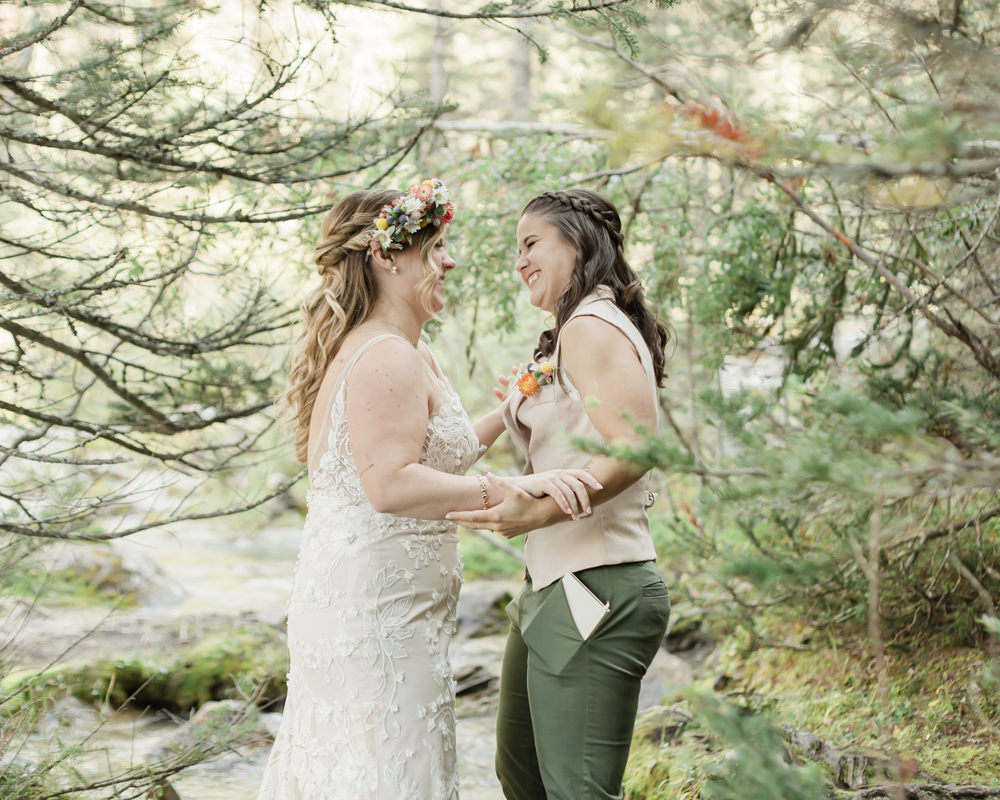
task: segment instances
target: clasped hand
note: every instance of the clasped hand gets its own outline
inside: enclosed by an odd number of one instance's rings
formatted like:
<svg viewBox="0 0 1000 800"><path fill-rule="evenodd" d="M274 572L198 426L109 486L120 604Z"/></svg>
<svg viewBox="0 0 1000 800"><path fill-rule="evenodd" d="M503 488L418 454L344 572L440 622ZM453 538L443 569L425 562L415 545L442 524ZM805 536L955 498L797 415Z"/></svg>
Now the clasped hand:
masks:
<svg viewBox="0 0 1000 800"><path fill-rule="evenodd" d="M467 528L492 530L509 539L562 520L567 516L576 520L591 513L591 505L587 486L599 492L603 487L594 477L584 470L574 469L565 470L557 469L541 473L509 478L501 478L490 473L486 479L505 496L503 501L489 509L473 511L453 511L445 517Z"/></svg>

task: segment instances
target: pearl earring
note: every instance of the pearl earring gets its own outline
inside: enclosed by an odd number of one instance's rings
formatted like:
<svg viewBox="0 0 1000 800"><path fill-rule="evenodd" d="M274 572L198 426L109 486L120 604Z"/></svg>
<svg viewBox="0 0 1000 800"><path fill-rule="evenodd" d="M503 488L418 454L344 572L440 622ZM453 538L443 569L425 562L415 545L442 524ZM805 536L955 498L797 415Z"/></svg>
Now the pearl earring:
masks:
<svg viewBox="0 0 1000 800"><path fill-rule="evenodd" d="M396 274L398 274L398 270L397 266L394 265L391 269L391 273L395 275Z"/></svg>

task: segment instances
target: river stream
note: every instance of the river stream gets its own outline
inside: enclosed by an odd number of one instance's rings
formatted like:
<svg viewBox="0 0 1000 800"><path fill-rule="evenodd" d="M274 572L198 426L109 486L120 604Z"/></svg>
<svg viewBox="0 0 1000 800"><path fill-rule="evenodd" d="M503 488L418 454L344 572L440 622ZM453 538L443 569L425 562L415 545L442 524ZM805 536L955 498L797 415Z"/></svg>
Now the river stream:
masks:
<svg viewBox="0 0 1000 800"><path fill-rule="evenodd" d="M281 622L291 587L299 539L299 529L273 527L246 535L210 526L175 527L170 531L148 531L115 545L127 560L140 561L160 573L152 583L158 584L144 608L114 613L104 623L105 627L126 629L132 624L147 628L168 625L179 632L179 642L196 635L201 620L249 613L277 624ZM192 768L171 780L183 800L248 800L256 796L268 755L267 747L230 754ZM118 714L88 742L94 749L91 765L96 771L139 763L145 753L180 724L163 714L142 713L133 716ZM496 712L460 717L457 732L462 800L503 800L493 767ZM498 671L503 645L502 635L471 639L455 637L451 653L456 672L469 665L488 664ZM39 620L38 624L57 638L61 632L87 629L101 616L93 609L60 613L57 618Z"/></svg>

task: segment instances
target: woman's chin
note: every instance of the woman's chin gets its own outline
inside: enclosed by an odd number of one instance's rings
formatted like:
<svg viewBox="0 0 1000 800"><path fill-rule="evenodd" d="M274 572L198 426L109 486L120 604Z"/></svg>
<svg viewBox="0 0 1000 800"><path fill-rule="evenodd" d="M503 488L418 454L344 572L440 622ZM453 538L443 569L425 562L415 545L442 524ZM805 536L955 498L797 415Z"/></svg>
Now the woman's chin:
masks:
<svg viewBox="0 0 1000 800"><path fill-rule="evenodd" d="M554 303L548 303L545 298L540 297L538 298L529 298L529 304L534 307L546 313L550 314L554 312Z"/></svg>

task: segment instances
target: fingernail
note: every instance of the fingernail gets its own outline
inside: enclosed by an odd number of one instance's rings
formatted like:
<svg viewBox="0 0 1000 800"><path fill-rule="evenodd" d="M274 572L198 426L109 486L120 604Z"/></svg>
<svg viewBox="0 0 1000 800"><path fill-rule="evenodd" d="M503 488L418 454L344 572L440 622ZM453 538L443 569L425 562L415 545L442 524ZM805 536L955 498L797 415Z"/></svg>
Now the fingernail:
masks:
<svg viewBox="0 0 1000 800"><path fill-rule="evenodd" d="M598 489L602 489L604 488L602 484L598 483L597 485Z"/></svg>
<svg viewBox="0 0 1000 800"><path fill-rule="evenodd" d="M446 520L450 520L452 519L452 515L450 514L446 514L445 518Z"/></svg>
<svg viewBox="0 0 1000 800"><path fill-rule="evenodd" d="M587 507L586 511L588 515L592 513L591 507Z"/></svg>

